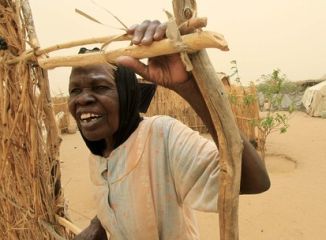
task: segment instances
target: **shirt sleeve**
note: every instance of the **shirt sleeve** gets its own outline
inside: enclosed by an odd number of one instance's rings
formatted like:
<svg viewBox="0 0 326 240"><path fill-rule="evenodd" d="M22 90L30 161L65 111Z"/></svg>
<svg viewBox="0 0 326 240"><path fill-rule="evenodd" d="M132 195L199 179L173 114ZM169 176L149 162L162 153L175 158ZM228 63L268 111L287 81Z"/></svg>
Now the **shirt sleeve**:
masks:
<svg viewBox="0 0 326 240"><path fill-rule="evenodd" d="M176 191L181 204L184 204L195 210L210 212L217 212L218 187L219 161L219 155L218 150L214 142L203 137L197 132L191 129L177 120L175 120L171 126L169 133L168 143L169 161L173 177L174 178Z"/></svg>

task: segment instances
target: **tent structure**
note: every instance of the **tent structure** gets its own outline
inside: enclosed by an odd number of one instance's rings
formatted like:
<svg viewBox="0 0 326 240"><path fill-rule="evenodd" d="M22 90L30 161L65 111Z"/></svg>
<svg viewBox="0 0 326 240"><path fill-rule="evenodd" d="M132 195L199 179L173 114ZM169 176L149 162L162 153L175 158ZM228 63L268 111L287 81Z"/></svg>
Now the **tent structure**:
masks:
<svg viewBox="0 0 326 240"><path fill-rule="evenodd" d="M311 116L319 117L322 116L326 116L326 80L320 83L308 88L307 88L303 96L302 101L303 104L306 109L307 113Z"/></svg>

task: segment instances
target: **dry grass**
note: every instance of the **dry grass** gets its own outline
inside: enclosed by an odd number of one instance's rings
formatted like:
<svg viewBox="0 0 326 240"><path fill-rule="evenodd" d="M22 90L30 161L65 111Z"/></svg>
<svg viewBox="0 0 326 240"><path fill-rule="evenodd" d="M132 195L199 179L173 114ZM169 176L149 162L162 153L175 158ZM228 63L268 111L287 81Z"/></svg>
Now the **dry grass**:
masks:
<svg viewBox="0 0 326 240"><path fill-rule="evenodd" d="M27 38L25 20L21 15L20 1L6 1L0 0L0 36L6 40L9 49L0 51L0 101L1 116L0 121L0 191L0 233L1 239L15 240L32 239L62 239L65 234L61 226L56 223L55 214L63 214L63 201L60 183L59 150L60 141L51 104L47 75L46 71L25 62L9 65L4 64L4 59L10 59L18 56L25 51Z"/></svg>

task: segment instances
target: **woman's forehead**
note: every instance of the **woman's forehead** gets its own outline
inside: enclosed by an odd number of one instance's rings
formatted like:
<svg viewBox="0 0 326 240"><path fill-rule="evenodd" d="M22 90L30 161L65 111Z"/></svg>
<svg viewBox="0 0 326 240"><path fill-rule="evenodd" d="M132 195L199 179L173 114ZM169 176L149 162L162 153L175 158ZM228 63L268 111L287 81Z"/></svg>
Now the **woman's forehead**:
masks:
<svg viewBox="0 0 326 240"><path fill-rule="evenodd" d="M97 64L95 65L89 65L80 67L76 67L72 68L72 73L81 73L100 72L104 73L113 74L114 70L114 67L108 64Z"/></svg>
<svg viewBox="0 0 326 240"><path fill-rule="evenodd" d="M99 77L104 78L104 77L108 79L109 80L114 80L114 68L106 64L99 64L97 65L91 65L87 66L79 67L72 68L71 74L70 77L70 81L79 79L80 77L95 78Z"/></svg>

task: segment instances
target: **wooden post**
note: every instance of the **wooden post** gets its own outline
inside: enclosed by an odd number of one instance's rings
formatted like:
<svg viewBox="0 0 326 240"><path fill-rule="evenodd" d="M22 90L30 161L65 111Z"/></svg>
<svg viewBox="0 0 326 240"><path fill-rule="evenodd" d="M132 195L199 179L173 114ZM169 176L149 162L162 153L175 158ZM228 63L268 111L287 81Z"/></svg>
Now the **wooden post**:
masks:
<svg viewBox="0 0 326 240"><path fill-rule="evenodd" d="M238 229L238 205L240 186L241 165L242 151L243 148L241 138L229 103L227 94L213 67L205 50L201 50L196 53L189 55L193 66L192 73L209 110L216 131L218 135L218 143L216 143L219 147L221 157L220 162L219 193L218 204L220 231L220 240L236 240L239 238ZM195 0L173 0L174 15L176 19L177 25L179 25L193 17L196 17L197 9Z"/></svg>
<svg viewBox="0 0 326 240"><path fill-rule="evenodd" d="M168 39L163 39L163 40L155 42L149 46L136 46L136 45L118 49L107 51L84 54L77 54L70 56L45 58L41 57L38 58L38 64L44 69L49 69L57 67L68 66L74 67L77 66L83 66L92 64L107 63L114 63L116 58L120 56L129 56L140 59L152 57L159 56L163 54L170 54L180 52L180 48L174 44ZM226 50L226 46L223 38L220 37L220 35L212 32L202 32L184 35L182 39L185 49L190 52L194 52L204 48L217 48L222 50Z"/></svg>

